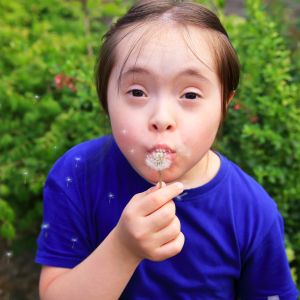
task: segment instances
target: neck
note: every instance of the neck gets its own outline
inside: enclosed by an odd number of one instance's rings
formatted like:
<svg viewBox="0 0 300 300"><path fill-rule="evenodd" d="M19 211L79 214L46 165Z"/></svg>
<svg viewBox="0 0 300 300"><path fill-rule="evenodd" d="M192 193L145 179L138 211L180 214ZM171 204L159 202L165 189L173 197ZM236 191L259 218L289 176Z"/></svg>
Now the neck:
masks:
<svg viewBox="0 0 300 300"><path fill-rule="evenodd" d="M188 175L185 180L182 181L186 189L189 189L199 187L207 183L213 179L216 175L220 167L221 162L219 156L215 153L213 151L209 150L201 160L198 164L197 164L190 170Z"/></svg>

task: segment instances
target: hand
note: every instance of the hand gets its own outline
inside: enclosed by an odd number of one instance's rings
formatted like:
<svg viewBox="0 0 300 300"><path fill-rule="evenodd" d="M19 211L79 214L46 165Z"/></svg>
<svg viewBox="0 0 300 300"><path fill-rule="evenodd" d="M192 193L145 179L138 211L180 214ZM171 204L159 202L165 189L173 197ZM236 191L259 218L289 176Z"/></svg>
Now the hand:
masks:
<svg viewBox="0 0 300 300"><path fill-rule="evenodd" d="M175 213L176 207L172 199L183 192L183 185L180 183L171 184L167 186L164 182L162 188L159 188L158 185L142 193L136 194L130 201L125 208L115 229L117 236L123 247L137 258L141 260L145 258L155 261L162 261L177 254L182 250L184 242L184 236L181 230L180 222Z"/></svg>

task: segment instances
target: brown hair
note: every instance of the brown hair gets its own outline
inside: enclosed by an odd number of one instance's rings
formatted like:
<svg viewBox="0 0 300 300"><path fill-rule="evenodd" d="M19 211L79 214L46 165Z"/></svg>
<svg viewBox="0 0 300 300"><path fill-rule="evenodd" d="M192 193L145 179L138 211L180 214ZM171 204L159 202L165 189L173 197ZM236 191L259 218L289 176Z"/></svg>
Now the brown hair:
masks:
<svg viewBox="0 0 300 300"><path fill-rule="evenodd" d="M134 30L135 27L146 22L158 20L168 13L168 19L184 26L191 25L216 33L212 37L211 46L213 50L216 64L216 71L221 84L222 92L222 120L226 115L228 105L228 101L231 95L237 88L239 81L240 70L238 58L226 31L217 16L211 11L200 5L189 2L172 0L164 0L160 1L154 0L141 0L136 2L128 12L116 22L104 36L104 41L100 51L95 70L96 86L99 100L105 112L108 113L107 96L107 90L110 75L116 61L116 47L122 39L127 36L120 37L120 32L125 29L131 28Z"/></svg>

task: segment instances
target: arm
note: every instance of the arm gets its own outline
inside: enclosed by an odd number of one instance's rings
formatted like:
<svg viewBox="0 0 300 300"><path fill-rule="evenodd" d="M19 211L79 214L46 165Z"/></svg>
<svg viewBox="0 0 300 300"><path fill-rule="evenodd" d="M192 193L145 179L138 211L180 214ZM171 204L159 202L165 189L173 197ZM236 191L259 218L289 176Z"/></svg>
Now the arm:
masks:
<svg viewBox="0 0 300 300"><path fill-rule="evenodd" d="M114 229L107 237L95 250L90 256L81 263L72 269L61 269L57 276L58 268L47 268L42 271L40 282L40 296L42 300L61 299L117 299L121 294L139 263L141 260L130 253L121 245L116 237Z"/></svg>
<svg viewBox="0 0 300 300"><path fill-rule="evenodd" d="M56 268L45 268L42 273L40 283L40 295L42 300L70 299L74 300L79 299L115 299L119 298L135 270L141 261L145 258L158 261L168 258L175 255L181 251L184 241L184 237L180 230L180 223L175 214L175 207L174 203L171 199L181 193L183 189L174 184L161 188L155 187L143 193L134 196L125 208L117 225L101 244L96 248L92 254L74 268L69 270Z"/></svg>

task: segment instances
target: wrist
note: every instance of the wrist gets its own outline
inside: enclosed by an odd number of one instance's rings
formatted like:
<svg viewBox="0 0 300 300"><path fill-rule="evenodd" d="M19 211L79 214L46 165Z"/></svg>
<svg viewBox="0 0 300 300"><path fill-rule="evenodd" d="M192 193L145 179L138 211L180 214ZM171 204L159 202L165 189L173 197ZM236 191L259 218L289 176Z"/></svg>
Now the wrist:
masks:
<svg viewBox="0 0 300 300"><path fill-rule="evenodd" d="M111 238L112 246L116 255L121 258L122 258L122 261L129 263L136 267L138 266L143 259L143 258L135 254L134 251L125 245L122 241L119 236L116 228L114 228L111 233L110 232Z"/></svg>

